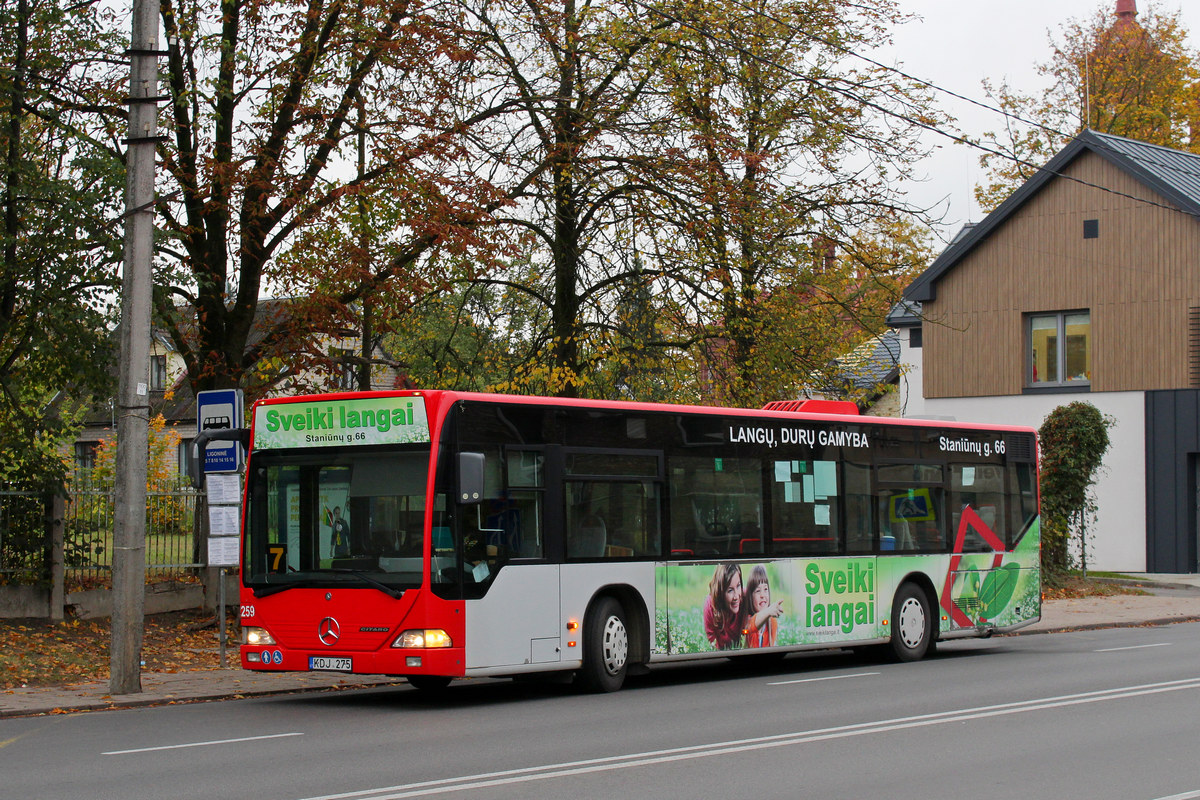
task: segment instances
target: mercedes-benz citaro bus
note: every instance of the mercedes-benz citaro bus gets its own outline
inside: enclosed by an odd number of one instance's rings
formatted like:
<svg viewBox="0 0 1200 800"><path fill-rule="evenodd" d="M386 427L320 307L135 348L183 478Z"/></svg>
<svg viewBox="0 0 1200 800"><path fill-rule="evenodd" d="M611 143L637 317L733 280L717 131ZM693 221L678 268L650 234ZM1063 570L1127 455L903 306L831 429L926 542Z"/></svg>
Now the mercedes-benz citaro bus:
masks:
<svg viewBox="0 0 1200 800"><path fill-rule="evenodd" d="M872 645L902 661L920 660L941 640L1011 631L1040 619L1039 523L1036 438L1034 429L859 416L853 403L832 401L777 402L759 410L428 391L399 391L305 396L261 401L254 405L244 503L241 578L242 667L267 671L327 670L406 677L416 688L437 689L460 677L572 673L584 689L616 691L631 671L682 660Z"/></svg>

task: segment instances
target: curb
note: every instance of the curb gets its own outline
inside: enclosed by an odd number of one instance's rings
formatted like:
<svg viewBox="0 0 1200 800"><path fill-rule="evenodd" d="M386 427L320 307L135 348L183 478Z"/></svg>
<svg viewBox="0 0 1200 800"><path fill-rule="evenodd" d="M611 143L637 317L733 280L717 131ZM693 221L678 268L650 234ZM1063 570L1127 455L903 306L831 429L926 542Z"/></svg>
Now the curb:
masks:
<svg viewBox="0 0 1200 800"><path fill-rule="evenodd" d="M26 709L0 706L0 719L107 711L170 705L178 705L222 701L227 700L300 694L309 694L343 692L392 686L402 686L407 684L402 680L388 678L381 681L348 685L338 685L269 689L229 690L213 691L182 696L156 695L152 696L124 695L113 698L82 699L54 705L50 708L42 707Z"/></svg>
<svg viewBox="0 0 1200 800"><path fill-rule="evenodd" d="M1085 623L1074 625L1037 629L1026 629L1006 634L999 634L1003 636L1036 635L1054 633L1060 633L1128 627L1159 627L1183 623L1200 622L1200 615L1190 615L1186 616L1168 617L1134 621Z"/></svg>
<svg viewBox="0 0 1200 800"><path fill-rule="evenodd" d="M1170 582L1146 581L1129 578L1093 578L1096 582L1147 590L1157 588L1180 591L1197 591L1197 586L1193 584ZM1147 591L1148 595L1154 592Z"/></svg>

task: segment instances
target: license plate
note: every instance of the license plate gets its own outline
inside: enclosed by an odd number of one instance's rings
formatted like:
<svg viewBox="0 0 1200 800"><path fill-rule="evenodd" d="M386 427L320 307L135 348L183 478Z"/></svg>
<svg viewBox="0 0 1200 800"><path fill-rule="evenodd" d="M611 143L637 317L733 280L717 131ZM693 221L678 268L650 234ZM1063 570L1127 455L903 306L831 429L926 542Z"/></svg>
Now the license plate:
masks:
<svg viewBox="0 0 1200 800"><path fill-rule="evenodd" d="M348 657L326 657L310 656L309 661L309 670L337 671L348 672L352 671L352 659Z"/></svg>

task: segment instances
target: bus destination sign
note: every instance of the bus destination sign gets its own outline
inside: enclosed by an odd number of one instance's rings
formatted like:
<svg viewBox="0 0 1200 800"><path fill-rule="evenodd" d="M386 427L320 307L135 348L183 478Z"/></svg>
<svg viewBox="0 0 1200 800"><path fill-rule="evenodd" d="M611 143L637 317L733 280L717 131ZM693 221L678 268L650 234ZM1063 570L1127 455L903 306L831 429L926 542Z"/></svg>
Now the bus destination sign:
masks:
<svg viewBox="0 0 1200 800"><path fill-rule="evenodd" d="M379 398L342 399L261 405L255 409L254 445L255 449L276 449L300 447L429 443L430 434L424 399L420 397L385 397Z"/></svg>

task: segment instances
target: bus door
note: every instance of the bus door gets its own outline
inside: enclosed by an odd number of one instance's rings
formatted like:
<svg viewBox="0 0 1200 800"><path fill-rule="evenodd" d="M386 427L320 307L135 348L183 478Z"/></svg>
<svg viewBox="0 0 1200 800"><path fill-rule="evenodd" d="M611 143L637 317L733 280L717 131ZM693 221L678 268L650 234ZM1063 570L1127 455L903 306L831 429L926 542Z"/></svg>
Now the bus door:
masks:
<svg viewBox="0 0 1200 800"><path fill-rule="evenodd" d="M562 497L563 564L561 578L562 615L565 622L582 622L589 602L600 588L609 585L633 586L647 600L653 593L654 561L661 559L663 544L663 459L661 451L634 449L565 448L563 452L562 485L556 496Z"/></svg>
<svg viewBox="0 0 1200 800"><path fill-rule="evenodd" d="M477 668L544 664L560 661L559 588L559 566L546 546L546 449L510 446L485 448L483 502L462 507L460 524L464 556L464 594L467 598L467 668Z"/></svg>

